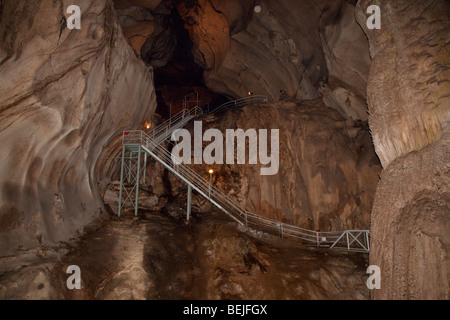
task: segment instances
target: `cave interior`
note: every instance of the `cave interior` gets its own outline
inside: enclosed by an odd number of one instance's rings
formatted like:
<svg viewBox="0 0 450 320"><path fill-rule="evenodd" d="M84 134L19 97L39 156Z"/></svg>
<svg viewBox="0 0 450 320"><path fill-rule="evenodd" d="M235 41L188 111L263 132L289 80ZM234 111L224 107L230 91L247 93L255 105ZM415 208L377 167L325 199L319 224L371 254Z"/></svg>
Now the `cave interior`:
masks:
<svg viewBox="0 0 450 320"><path fill-rule="evenodd" d="M123 0L75 1L80 12L69 10L67 1L0 1L0 138L2 142L0 177L0 299L146 299L150 300L195 299L220 300L449 299L450 195L450 4L447 0L399 1L359 0ZM201 153L233 161L197 162L197 151L188 156L186 167L169 167L145 150L145 158L122 144L137 130L154 138L156 129L166 125L156 148L163 159L177 147L171 136L178 121L196 110L203 110L179 126L187 135L197 133L194 121L202 121ZM236 151L228 158L219 137L237 129L245 131L243 157ZM276 171L263 176L261 144L267 140ZM67 267L75 265L82 270L83 278L76 289L69 286ZM382 285L374 290L366 282L369 264L381 272ZM330 250L333 231L347 239L348 250ZM313 234L314 240L288 236L292 230ZM182 169L199 181L188 187ZM245 224L234 218L227 210L245 214ZM80 28L68 28L78 17ZM352 244L365 250L351 253ZM249 227L248 214L258 222ZM188 146L198 150L193 139ZM209 112L225 105L221 112Z"/></svg>

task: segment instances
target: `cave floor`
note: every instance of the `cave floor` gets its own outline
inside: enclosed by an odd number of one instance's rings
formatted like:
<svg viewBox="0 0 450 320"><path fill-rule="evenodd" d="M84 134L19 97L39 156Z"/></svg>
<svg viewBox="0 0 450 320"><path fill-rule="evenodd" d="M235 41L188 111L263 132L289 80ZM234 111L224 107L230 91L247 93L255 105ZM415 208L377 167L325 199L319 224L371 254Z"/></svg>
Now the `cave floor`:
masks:
<svg viewBox="0 0 450 320"><path fill-rule="evenodd" d="M242 229L227 217L216 213L195 215L188 225L181 215L174 217L160 212L146 212L135 218L131 217L119 219L113 217L100 228L72 241L67 253L53 263L46 262L44 267L38 264L24 268L17 273L0 277L0 284L4 289L4 299L28 298L73 299L77 300L92 299L128 299L171 300L186 299L199 300L238 299L303 300L326 299L369 299L369 292L365 284L366 279L367 255L362 254L326 251L303 247L297 242ZM68 290L66 283L70 275L65 272L70 265L79 266L81 271L81 290Z"/></svg>

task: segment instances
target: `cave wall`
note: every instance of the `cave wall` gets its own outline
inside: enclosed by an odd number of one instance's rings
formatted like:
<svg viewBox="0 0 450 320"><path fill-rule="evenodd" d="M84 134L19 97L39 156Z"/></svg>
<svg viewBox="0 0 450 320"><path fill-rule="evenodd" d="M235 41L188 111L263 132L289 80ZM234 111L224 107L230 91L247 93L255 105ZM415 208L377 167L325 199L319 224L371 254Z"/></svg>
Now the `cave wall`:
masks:
<svg viewBox="0 0 450 320"><path fill-rule="evenodd" d="M146 61L157 68L165 66L173 54L177 39L168 21L170 11L176 10L183 21L189 37L193 44L192 52L195 62L204 72L206 86L212 91L233 98L245 97L250 93L267 95L272 101L295 99L306 100L322 97L328 106L340 112L344 117L367 121L366 90L370 59L367 37L355 19L355 2L342 0L332 1L304 1L300 2L291 0L274 1L234 0L195 1L177 0L172 7L168 2L162 2L156 9L142 8L149 11L155 17L155 21L132 22L130 18L132 7L120 10L125 16L128 23L124 25L127 36ZM153 24L154 31L149 38L143 36L147 29L151 30ZM127 1L116 0L117 7L122 8Z"/></svg>
<svg viewBox="0 0 450 320"><path fill-rule="evenodd" d="M360 24L365 30L370 42L370 53L372 60L368 82L367 95L370 116L369 121L377 154L385 169L395 158L421 149L439 139L450 118L449 98L450 86L449 80L450 76L448 47L449 43L449 3L443 0L432 1L398 1L391 3L380 1L362 1L358 4ZM373 4L380 5L382 16L382 30L368 30L366 25L367 15L364 9Z"/></svg>
<svg viewBox="0 0 450 320"><path fill-rule="evenodd" d="M134 6L123 8L118 4L116 4L116 12L119 18L119 22L122 27L124 34L138 55L141 55L141 50L146 41L152 36L156 29L155 24L155 19L150 10L146 8L142 7L138 7Z"/></svg>
<svg viewBox="0 0 450 320"><path fill-rule="evenodd" d="M370 114L369 121L375 148L384 169L377 191L372 212L372 246L369 263L381 267L381 289L372 291L375 299L450 299L449 278L449 219L450 197L449 190L450 154L449 149L450 97L450 57L449 53L450 41L450 5L448 1L438 0L412 1L374 1L362 0L358 3L357 17L369 40L372 61L368 80L367 99ZM366 8L372 4L381 6L381 30L368 30L366 24Z"/></svg>
<svg viewBox="0 0 450 320"><path fill-rule="evenodd" d="M367 121L366 89L370 60L367 38L355 18L355 5L349 1L294 1L290 0L274 1L235 0L225 1L178 1L178 8L195 45L194 50L196 62L204 68L206 85L213 91L235 98L247 96L249 93L266 95L273 101L293 99L302 100L311 100L321 96L329 107L339 111L344 117Z"/></svg>
<svg viewBox="0 0 450 320"><path fill-rule="evenodd" d="M139 60L123 35L111 1L76 1L82 12L81 30L68 30L65 24L67 6L74 4L69 1L3 1L0 24L0 134L2 142L0 177L0 256L19 255L23 250L66 240L82 231L83 227L99 215L103 208L98 191L97 178L94 172L103 148L119 137L124 129L139 127L154 112L155 106L152 70Z"/></svg>
<svg viewBox="0 0 450 320"><path fill-rule="evenodd" d="M339 1L332 1L334 5L324 10L320 22L320 36L327 66L328 74L328 82L319 88L319 92L323 99L326 105L340 112L344 117L359 120L368 121L368 116L366 98L367 81L369 73L370 63L369 45L366 36L356 20L355 15L356 7L348 2L339 3Z"/></svg>
<svg viewBox="0 0 450 320"><path fill-rule="evenodd" d="M230 46L221 64L216 69L207 71L205 75L207 86L213 90L234 97L245 97L250 92L267 95L272 101L279 101L281 89L288 97L300 99L313 99L318 97L318 90L320 83L326 80L326 65L319 36L319 24L320 16L327 1L300 1L283 0L275 2L262 0L257 3L261 6L261 13L254 12L254 6L241 7L244 12L241 16L252 15L240 32L230 34ZM228 13L229 18L233 16Z"/></svg>

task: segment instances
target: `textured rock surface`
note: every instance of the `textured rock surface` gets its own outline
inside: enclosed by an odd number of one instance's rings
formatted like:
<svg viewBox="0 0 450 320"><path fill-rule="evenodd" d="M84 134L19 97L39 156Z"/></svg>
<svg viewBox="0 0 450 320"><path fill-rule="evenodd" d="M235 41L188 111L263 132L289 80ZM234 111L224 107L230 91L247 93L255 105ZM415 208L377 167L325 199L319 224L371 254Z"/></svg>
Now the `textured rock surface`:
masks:
<svg viewBox="0 0 450 320"><path fill-rule="evenodd" d="M327 105L339 111L347 118L367 120L367 110L365 100L365 92L370 61L367 39L355 18L355 6L347 1L296 1L290 0L257 2L261 11L255 10L256 1L252 0L208 1L204 0L188 1L182 0L176 2L176 7L182 18L193 44L192 50L195 61L205 72L206 86L213 91L232 97L244 97L250 92L267 95L274 101L292 98L301 99L314 99L322 95ZM174 30L168 3L163 1L157 10L152 9L156 14L155 30L142 47L143 34L148 26L137 24L126 28L130 40L137 49L141 48L144 60L157 67L166 65L174 50Z"/></svg>
<svg viewBox="0 0 450 320"><path fill-rule="evenodd" d="M122 9L132 7L139 7L146 8L153 11L157 9L163 0L114 0L114 4L118 9Z"/></svg>
<svg viewBox="0 0 450 320"><path fill-rule="evenodd" d="M280 299L293 300L340 299L369 299L369 291L365 284L367 276L365 272L367 261L366 255L322 252L299 247L298 243L266 236L260 237L247 233L237 231L237 225L222 215L209 213L192 219L192 224L187 225L180 219L174 219L162 214L144 214L140 219L112 221L99 231L90 233L79 241L70 244L71 251L58 262L46 262L22 269L18 272L0 276L0 299L109 299L118 300L141 299L161 300L182 299L194 300L255 299L265 300ZM81 290L67 290L67 266L77 264L81 270Z"/></svg>
<svg viewBox="0 0 450 320"><path fill-rule="evenodd" d="M126 128L139 126L154 112L155 104L151 71L135 55L123 35L110 1L78 1L83 17L81 30L70 30L65 27L65 10L69 5L67 1L3 1L0 24L0 136L2 143L0 178L0 256L19 255L22 250L67 239L72 236L101 212L102 206L94 171L103 148L116 138Z"/></svg>
<svg viewBox="0 0 450 320"><path fill-rule="evenodd" d="M370 117L369 121L377 154L385 168L397 157L419 150L438 139L442 131L450 123L450 56L448 52L450 44L450 22L449 18L450 4L442 0L380 2L383 22L381 30L367 30L365 9L371 4L379 4L380 1L359 1L358 20L365 29L370 42L370 52L372 59L367 91Z"/></svg>
<svg viewBox="0 0 450 320"><path fill-rule="evenodd" d="M153 16L148 9L143 8L139 7L131 7L124 9L117 9L116 11L119 17L119 20L122 27L125 35L127 39L128 39L138 55L141 55L141 49L144 44L151 36L155 30L155 20Z"/></svg>
<svg viewBox="0 0 450 320"><path fill-rule="evenodd" d="M336 0L333 5L338 8L331 7L324 11L321 18L320 34L328 70L329 74L328 83L318 90L324 98L324 102L330 107L337 110L345 117L367 121L368 117L366 101L366 90L370 64L369 48L366 36L361 28L358 24L355 17L355 7L347 2L341 4Z"/></svg>
<svg viewBox="0 0 450 320"><path fill-rule="evenodd" d="M372 219L372 240L371 263L380 266L382 274L381 290L374 291L374 299L449 299L449 214L450 210L449 187L449 147L450 93L449 18L450 6L448 1L371 1L363 0L358 3L358 20L369 38L372 61L367 91L370 117L369 121L376 151L385 169L376 194ZM367 30L365 9L371 4L380 5L382 17L381 30Z"/></svg>
<svg viewBox="0 0 450 320"><path fill-rule="evenodd" d="M326 65L318 32L320 16L327 1L301 1L283 0L274 2L262 0L260 4L262 10L259 14L252 11L249 6L234 7L233 15L225 11L225 15L232 20L232 24L236 24L232 17L238 15L245 17L249 14L253 14L245 29L241 27L242 31L231 35L230 46L223 62L217 70L205 72L206 85L213 90L234 97L246 96L250 92L267 95L274 101L278 101L280 97L280 90L285 91L289 97L304 99L310 99L318 97L317 89L326 79Z"/></svg>
<svg viewBox="0 0 450 320"><path fill-rule="evenodd" d="M370 136L367 129L363 124L345 120L335 111L324 106L321 100L294 104L295 103L280 103L272 105L249 106L239 110L233 110L214 119L204 118L203 129L214 128L224 132L228 129L280 129L280 168L278 174L271 176L260 176L260 165L193 165L194 169L209 180L208 170L211 166L215 171L213 178L213 184L249 211L264 216L310 229L337 230L368 228L373 199L381 168L372 147ZM173 193L176 197L185 193L185 187L169 175ZM201 199L196 198L194 204L202 207ZM204 148L210 143L204 142Z"/></svg>
<svg viewBox="0 0 450 320"><path fill-rule="evenodd" d="M194 44L193 50L196 63L206 70L215 70L221 65L229 47L230 42L228 21L225 16L216 11L210 0L198 0L196 1L180 1L177 7L179 12L185 23L185 28L189 31L190 37Z"/></svg>
<svg viewBox="0 0 450 320"><path fill-rule="evenodd" d="M450 296L450 258L449 254L450 244L450 218L450 132L447 132L439 141L418 152L411 153L404 157L397 158L382 174L382 179L377 189L372 216L372 249L370 257L370 263L381 267L382 289L374 291L374 299L439 299L448 300Z"/></svg>
<svg viewBox="0 0 450 320"><path fill-rule="evenodd" d="M254 0L212 0L211 2L213 5L215 10L219 12L224 15L227 19L230 30L231 35L238 33L246 29L248 23L252 17L256 1Z"/></svg>

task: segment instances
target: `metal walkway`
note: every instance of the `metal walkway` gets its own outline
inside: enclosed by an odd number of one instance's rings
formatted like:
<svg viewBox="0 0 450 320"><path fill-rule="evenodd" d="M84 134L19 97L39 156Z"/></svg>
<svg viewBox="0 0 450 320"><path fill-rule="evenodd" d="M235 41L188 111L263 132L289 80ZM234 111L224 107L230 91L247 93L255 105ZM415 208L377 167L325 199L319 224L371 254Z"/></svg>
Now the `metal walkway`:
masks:
<svg viewBox="0 0 450 320"><path fill-rule="evenodd" d="M140 177L145 175L146 157L149 155L180 179L188 185L188 219L190 212L191 193L192 188L241 225L256 230L278 235L284 238L294 238L302 240L306 244L321 248L338 249L361 252L370 252L370 230L351 230L331 232L324 232L309 230L270 219L261 217L249 212L233 202L230 198L215 187L196 172L186 165L173 163L171 153L163 146L163 142L170 138L174 131L184 126L198 116L208 113L213 113L240 106L257 103L268 103L267 97L261 96L253 96L229 102L211 111L207 110L208 106L196 107L191 110L184 110L148 133L141 131L126 131L123 135L123 146L119 203L119 215L121 214L123 207L128 201L133 205L136 216L138 212L138 204ZM125 188L125 180L128 184L128 188ZM145 165L140 166L143 160Z"/></svg>

